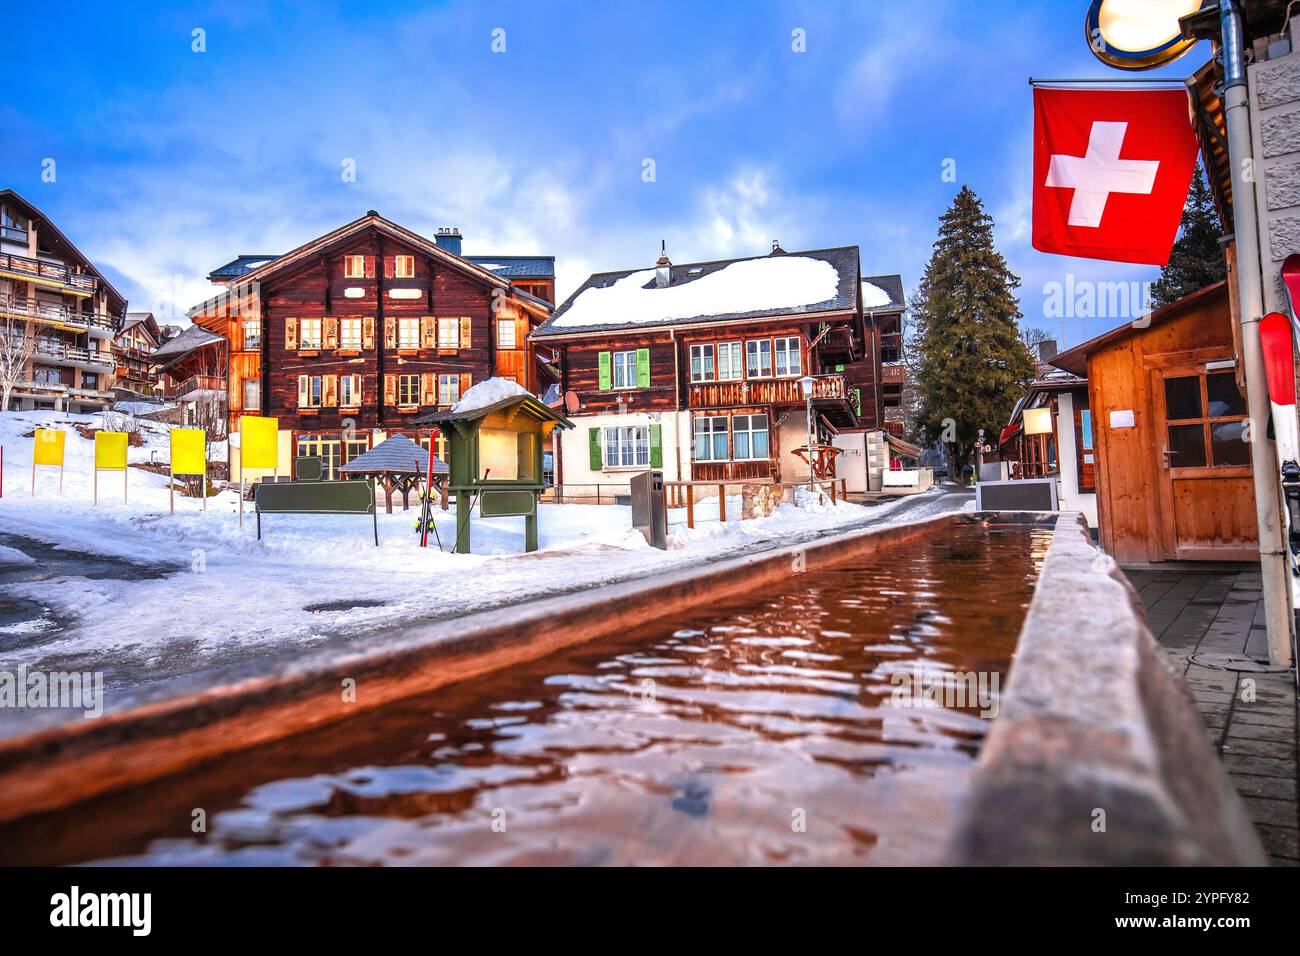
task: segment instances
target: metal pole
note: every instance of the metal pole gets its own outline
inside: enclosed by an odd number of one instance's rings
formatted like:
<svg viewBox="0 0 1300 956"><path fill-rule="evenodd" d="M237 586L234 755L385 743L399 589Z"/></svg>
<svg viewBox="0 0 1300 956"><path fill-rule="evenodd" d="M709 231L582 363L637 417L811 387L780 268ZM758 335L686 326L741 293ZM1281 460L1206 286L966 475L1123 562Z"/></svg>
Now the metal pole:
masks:
<svg viewBox="0 0 1300 956"><path fill-rule="evenodd" d="M1289 569L1282 534L1275 451L1266 430L1270 407L1260 339L1260 320L1264 312L1261 257L1253 180L1253 161L1245 57L1238 0L1219 0L1225 81L1223 97L1232 182L1242 343L1252 435L1251 449L1264 604L1270 662L1278 666L1291 666L1294 620L1289 591Z"/></svg>
<svg viewBox="0 0 1300 956"><path fill-rule="evenodd" d="M812 391L810 387L806 400L807 422L807 449L809 469L809 482L808 486L810 494L813 490L814 485L813 478L813 430Z"/></svg>

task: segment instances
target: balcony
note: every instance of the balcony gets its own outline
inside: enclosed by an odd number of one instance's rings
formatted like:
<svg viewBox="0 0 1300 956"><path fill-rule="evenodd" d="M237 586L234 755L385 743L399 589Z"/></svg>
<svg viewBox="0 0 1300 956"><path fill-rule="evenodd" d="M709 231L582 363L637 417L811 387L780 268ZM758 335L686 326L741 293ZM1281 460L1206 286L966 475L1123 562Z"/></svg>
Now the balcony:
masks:
<svg viewBox="0 0 1300 956"><path fill-rule="evenodd" d="M906 378L906 367L901 363L887 363L881 365L881 380L883 385L904 385Z"/></svg>
<svg viewBox="0 0 1300 956"><path fill-rule="evenodd" d="M691 408L717 408L753 405L798 405L805 401L798 378L786 379L768 379L726 382L692 383L689 387L689 404ZM846 400L848 390L845 378L841 373L814 377L813 400Z"/></svg>
<svg viewBox="0 0 1300 956"><path fill-rule="evenodd" d="M9 254L0 254L0 277L14 278L59 288L76 295L89 296L95 293L97 285L95 276L78 273L64 265L47 262L37 259Z"/></svg>
<svg viewBox="0 0 1300 956"><path fill-rule="evenodd" d="M113 331L117 328L117 320L112 316L100 313L85 313L63 307L46 304L32 298L12 296L0 292L0 318L14 318L49 324L72 331L85 331L91 328Z"/></svg>
<svg viewBox="0 0 1300 956"><path fill-rule="evenodd" d="M215 391L224 394L226 387L225 381L222 377L214 376L197 375L184 380L177 386L175 394L181 398L202 391Z"/></svg>
<svg viewBox="0 0 1300 956"><path fill-rule="evenodd" d="M34 356L44 361L53 361L59 364L63 364L108 372L114 368L112 359L108 354L76 346L38 340L34 346Z"/></svg>

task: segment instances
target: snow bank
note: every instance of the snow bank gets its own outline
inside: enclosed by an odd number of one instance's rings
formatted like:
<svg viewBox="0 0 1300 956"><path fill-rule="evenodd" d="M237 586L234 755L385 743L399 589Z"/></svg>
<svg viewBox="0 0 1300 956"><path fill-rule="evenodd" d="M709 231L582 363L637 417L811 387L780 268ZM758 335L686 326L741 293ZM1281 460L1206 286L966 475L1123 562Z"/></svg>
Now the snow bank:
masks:
<svg viewBox="0 0 1300 956"><path fill-rule="evenodd" d="M625 277L606 288L589 288L577 297L567 311L552 321L553 327L580 327L632 323L650 323L715 315L813 307L836 298L839 278L835 267L823 260L800 256L773 256L733 263L717 271L667 288L659 288L654 284L655 270L643 270Z"/></svg>
<svg viewBox="0 0 1300 956"><path fill-rule="evenodd" d="M488 407L504 400L518 396L528 396L532 395L526 389L510 379L494 377L472 386L451 408L451 412L468 412Z"/></svg>

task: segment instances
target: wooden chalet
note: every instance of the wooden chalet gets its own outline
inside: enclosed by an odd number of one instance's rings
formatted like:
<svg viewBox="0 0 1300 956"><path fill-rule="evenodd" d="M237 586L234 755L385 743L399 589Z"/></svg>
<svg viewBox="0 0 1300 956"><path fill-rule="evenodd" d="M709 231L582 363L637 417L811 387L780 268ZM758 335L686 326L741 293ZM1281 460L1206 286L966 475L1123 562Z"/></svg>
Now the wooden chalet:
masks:
<svg viewBox="0 0 1300 956"><path fill-rule="evenodd" d="M229 420L233 432L242 414L273 416L291 433L294 454L321 457L327 477L334 478L340 465L361 455L390 434L402 434L427 443L429 431L413 424L418 414L452 406L474 383L493 377L510 378L534 393L550 384L546 372L536 367L528 335L552 310L551 302L525 289L553 295L554 269L551 257L491 257L491 269L459 254L460 233L445 229L432 241L372 212L281 256L242 256L212 273L210 279L226 286L227 291L190 311L191 321L229 341Z"/></svg>
<svg viewBox="0 0 1300 956"><path fill-rule="evenodd" d="M116 364L114 384L114 389L120 397L139 396L149 398L155 397L159 391L159 379L152 362L151 355L163 342L162 332L152 312L128 312L121 328L112 338L112 349Z"/></svg>
<svg viewBox="0 0 1300 956"><path fill-rule="evenodd" d="M577 427L564 435L555 477L567 499L614 493L636 472L661 467L668 481L799 480L808 468L792 451L806 443L808 423L801 378L813 376L814 427L824 440L840 430L877 428L883 417L879 327L864 316L857 246L789 253L776 246L766 256L673 265L663 254L653 268L594 274L532 334L539 359L558 370L564 411Z"/></svg>

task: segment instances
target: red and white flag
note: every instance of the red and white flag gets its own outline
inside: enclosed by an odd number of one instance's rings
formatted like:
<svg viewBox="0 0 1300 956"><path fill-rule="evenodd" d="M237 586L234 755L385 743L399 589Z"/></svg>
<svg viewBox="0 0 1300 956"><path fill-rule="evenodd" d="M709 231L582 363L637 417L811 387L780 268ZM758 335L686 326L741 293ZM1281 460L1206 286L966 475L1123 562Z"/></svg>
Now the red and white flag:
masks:
<svg viewBox="0 0 1300 956"><path fill-rule="evenodd" d="M1032 245L1039 251L1094 259L1160 265L1168 262L1195 166L1198 147L1190 122L1187 93L1181 90L1034 89L1035 124Z"/></svg>

